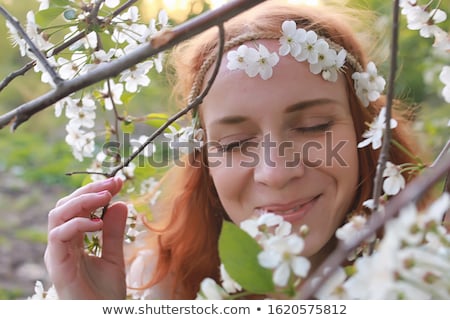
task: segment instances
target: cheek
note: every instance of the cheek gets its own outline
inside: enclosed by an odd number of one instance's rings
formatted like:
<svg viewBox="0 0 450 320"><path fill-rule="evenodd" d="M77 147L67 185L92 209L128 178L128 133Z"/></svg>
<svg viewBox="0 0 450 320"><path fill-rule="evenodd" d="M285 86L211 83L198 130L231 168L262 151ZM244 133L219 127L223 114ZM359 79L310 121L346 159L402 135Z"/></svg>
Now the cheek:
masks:
<svg viewBox="0 0 450 320"><path fill-rule="evenodd" d="M226 163L210 167L210 173L222 205L230 218L236 223L240 222L243 219L239 217L243 212L243 208L241 205L242 197L246 183L245 180L243 170L235 167L232 165L227 166Z"/></svg>

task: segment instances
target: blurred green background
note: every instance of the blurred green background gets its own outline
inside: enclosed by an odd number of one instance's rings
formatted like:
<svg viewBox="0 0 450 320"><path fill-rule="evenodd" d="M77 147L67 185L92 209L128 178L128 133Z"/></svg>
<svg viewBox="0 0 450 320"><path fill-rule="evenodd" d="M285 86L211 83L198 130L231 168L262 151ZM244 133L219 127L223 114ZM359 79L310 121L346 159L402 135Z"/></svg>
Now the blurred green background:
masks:
<svg viewBox="0 0 450 320"><path fill-rule="evenodd" d="M80 176L66 177L65 172L87 169L91 160L80 162L73 158L70 148L64 141L66 118L55 118L52 106L23 123L13 134L7 127L0 131L0 209L0 254L3 262L0 266L0 299L13 299L27 297L30 293L35 279L45 279L45 273L42 269L42 257L46 239L46 217L48 211L59 197L79 186L84 177ZM446 125L450 118L450 109L439 93L444 85L438 81L438 73L444 64L450 65L449 56L438 56L431 48L432 40L419 37L418 32L407 30L404 16L401 20L399 66L396 87L396 95L411 104L417 112L417 127L423 134L423 143L430 151L431 159L437 154L449 138L449 129ZM31 71L24 76L18 77L0 92L0 113L2 114L46 92L50 87L41 83L38 75ZM170 90L164 75L151 74L152 84L129 102L128 110L133 110L134 115L142 115L147 113L174 110L169 105ZM224 1L178 1L143 0L138 1L145 22L163 7L167 10L174 23L178 23L189 17ZM355 0L346 2L358 8L375 10L380 16L372 27L379 38L380 45L390 40L390 17L392 1L380 0ZM8 38L4 18L0 16L0 79L4 78L29 61L19 55L18 48L13 48ZM1 4L21 22L25 21L26 11L38 9L38 1L0 0ZM385 58L379 68L381 74L388 75L388 53L385 46L377 48ZM441 1L441 8L450 14L450 1ZM450 30L450 20L439 26L446 30ZM21 277L21 281L14 277Z"/></svg>

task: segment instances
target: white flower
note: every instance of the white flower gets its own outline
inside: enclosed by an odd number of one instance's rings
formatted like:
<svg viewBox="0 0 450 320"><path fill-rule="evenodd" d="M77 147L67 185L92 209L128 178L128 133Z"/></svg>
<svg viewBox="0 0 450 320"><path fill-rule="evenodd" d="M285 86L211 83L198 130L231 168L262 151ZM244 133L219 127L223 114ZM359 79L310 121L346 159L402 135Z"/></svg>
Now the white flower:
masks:
<svg viewBox="0 0 450 320"><path fill-rule="evenodd" d="M352 74L352 79L354 79L354 82L357 96L359 97L364 106L368 106L370 102L376 101L384 90L386 83L383 77L379 76L376 66L373 62L369 62L366 68L366 72L356 72Z"/></svg>
<svg viewBox="0 0 450 320"><path fill-rule="evenodd" d="M97 35L95 31L92 31L86 35L81 39L69 46L69 50L75 51L81 49L93 49L97 48L98 42ZM71 32L65 35L64 38L64 42L70 41L73 37L79 36L79 32L78 27L74 26L72 26L68 28Z"/></svg>
<svg viewBox="0 0 450 320"><path fill-rule="evenodd" d="M411 30L419 30L420 36L427 38L431 37L434 33L437 27L435 24L441 23L447 19L447 16L445 12L439 9L434 9L429 12L425 11L422 7L418 6L413 6L404 11L407 18L407 28Z"/></svg>
<svg viewBox="0 0 450 320"><path fill-rule="evenodd" d="M134 173L136 168L136 165L132 162L118 172L117 176L124 181L130 179L131 179L134 177Z"/></svg>
<svg viewBox="0 0 450 320"><path fill-rule="evenodd" d="M64 58L60 57L57 60L58 65L60 66L59 73L59 74L63 80L64 79L68 80L73 78L78 75L83 74L82 69L86 62L87 58L85 54L83 53L75 53L74 55L73 53L71 60L68 60Z"/></svg>
<svg viewBox="0 0 450 320"><path fill-rule="evenodd" d="M152 18L149 23L148 27L142 35L142 36L138 41L139 43L143 43L149 41L149 39L159 32L161 30L169 26L169 19L166 11L165 10L161 10L158 14L158 22L156 19Z"/></svg>
<svg viewBox="0 0 450 320"><path fill-rule="evenodd" d="M314 64L318 62L318 55L316 49L316 44L318 37L317 35L313 30L307 31L303 29L299 29L300 34L301 33L300 37L305 40L301 43L301 49L300 53L296 56L295 57L297 61L303 61L307 60L310 64Z"/></svg>
<svg viewBox="0 0 450 320"><path fill-rule="evenodd" d="M89 96L85 96L81 99L66 99L67 104L66 107L66 115L70 120L69 124L74 127L81 127L90 128L94 127L96 115L95 111L96 109L94 100Z"/></svg>
<svg viewBox="0 0 450 320"><path fill-rule="evenodd" d="M58 298L56 291L56 290L53 285L49 287L49 288L46 292L41 281L36 281L35 286L34 288L35 292L32 296L27 299L32 300L57 300Z"/></svg>
<svg viewBox="0 0 450 320"><path fill-rule="evenodd" d="M326 81L336 82L338 78L338 71L340 71L343 66L344 66L347 53L346 49L341 49L338 54L334 50L330 50L329 55L331 55L333 59L329 59L331 64L325 66L323 71L322 74L323 79L328 80Z"/></svg>
<svg viewBox="0 0 450 320"><path fill-rule="evenodd" d="M111 39L115 42L121 44L126 42L130 44L135 44L142 41L143 37L147 34L148 28L145 24L136 23L139 19L139 10L137 6L133 6L128 9L128 11L114 18L113 22L115 26Z"/></svg>
<svg viewBox="0 0 450 320"><path fill-rule="evenodd" d="M120 4L120 0L105 0L105 5L110 8L114 8L118 6Z"/></svg>
<svg viewBox="0 0 450 320"><path fill-rule="evenodd" d="M178 130L172 126L168 126L172 133L164 133L164 136L170 140L169 145L170 148L178 151L183 154L187 154L192 152L196 149L203 147L203 128L196 129L192 126L184 127Z"/></svg>
<svg viewBox="0 0 450 320"><path fill-rule="evenodd" d="M347 277L344 269L340 267L334 271L332 275L330 275L315 293L315 297L321 300L328 300L347 299L345 290L342 286ZM314 281L318 281L320 279L313 279L313 285Z"/></svg>
<svg viewBox="0 0 450 320"><path fill-rule="evenodd" d="M267 80L272 76L273 72L273 68L279 61L279 56L274 52L271 53L264 45L260 44L259 43L258 52L259 55L255 63L251 64L247 66L246 70L245 70L248 76L253 77L259 74L263 80Z"/></svg>
<svg viewBox="0 0 450 320"><path fill-rule="evenodd" d="M220 266L220 270L222 282L222 286L227 293L234 293L239 291L243 289L242 288L235 280L230 277L226 270L224 265L222 263Z"/></svg>
<svg viewBox="0 0 450 320"><path fill-rule="evenodd" d="M435 42L434 40L433 47L434 47L438 50L443 52L447 52L450 51L450 34L440 28L437 28L434 32Z"/></svg>
<svg viewBox="0 0 450 320"><path fill-rule="evenodd" d="M84 157L92 157L95 147L94 141L95 137L95 132L87 132L83 130L76 126L74 126L69 123L66 126L67 135L65 140L72 148L72 152L74 156L77 160L82 161Z"/></svg>
<svg viewBox="0 0 450 320"><path fill-rule="evenodd" d="M228 59L227 68L230 70L246 70L249 65L254 64L257 60L259 55L257 50L253 48L250 48L246 45L241 45L235 50L229 51L227 54L227 61Z"/></svg>
<svg viewBox="0 0 450 320"><path fill-rule="evenodd" d="M213 279L209 278L206 278L201 282L200 287L200 291L197 295L197 300L221 300L227 297L228 297L228 295Z"/></svg>
<svg viewBox="0 0 450 320"><path fill-rule="evenodd" d="M310 71L314 74L318 74L322 72L322 70L326 69L331 66L335 64L336 59L335 55L332 55L337 53L334 50L330 49L328 44L325 40L321 39L320 39L316 41L315 47L317 55L317 63L314 63L310 64Z"/></svg>
<svg viewBox="0 0 450 320"><path fill-rule="evenodd" d="M100 92L103 96L105 103L105 108L108 110L113 110L113 106L118 104L122 104L123 103L121 99L121 98L123 91L123 86L121 83L115 84L113 80L109 80L109 85L108 87L108 82L107 80L104 84L103 90L100 90Z"/></svg>
<svg viewBox="0 0 450 320"><path fill-rule="evenodd" d="M380 111L379 115L376 118L369 126L369 130L363 133L362 137L367 139L362 141L358 144L358 148L362 148L372 143L372 148L375 150L381 147L382 143L381 141L383 136L384 131L386 127L386 116L385 118L386 109L384 106ZM390 124L390 128L393 129L397 126L397 121L391 117Z"/></svg>
<svg viewBox="0 0 450 320"><path fill-rule="evenodd" d="M296 275L300 277L305 277L310 269L310 264L309 260L302 256L298 256L304 248L304 240L295 234L284 237L275 236L266 240L264 250L258 254L258 261L264 268L274 269L273 278L274 284L281 287L286 286L291 275L291 270Z"/></svg>
<svg viewBox="0 0 450 320"><path fill-rule="evenodd" d="M138 139L130 139L130 142L133 147L132 152L136 152L142 145L144 145L149 138L149 137L145 135L141 135ZM156 146L152 143L150 143L144 148L143 153L145 157L149 157L153 155L153 154L156 150Z"/></svg>
<svg viewBox="0 0 450 320"><path fill-rule="evenodd" d="M21 56L25 56L26 55L28 46L25 40L21 38L21 37L15 27L8 21L6 21L6 25L10 34L10 39L13 46L19 46L19 48Z"/></svg>
<svg viewBox="0 0 450 320"><path fill-rule="evenodd" d="M133 93L138 91L138 86L147 87L150 83L150 78L146 75L153 66L153 61L149 60L151 61L146 61L138 64L133 67L122 72L119 81L124 82L125 84L125 90Z"/></svg>
<svg viewBox="0 0 450 320"><path fill-rule="evenodd" d="M53 44L51 43L44 37L44 33L40 31L40 27L36 24L35 20L35 16L33 12L29 11L26 16L27 22L26 28L26 32L29 37L40 51L44 52L52 48ZM27 51L27 55L29 55L31 59L32 58L31 54L32 53Z"/></svg>
<svg viewBox="0 0 450 320"><path fill-rule="evenodd" d="M295 21L290 20L288 21L284 21L282 25L282 36L279 40L280 44L279 53L281 56L285 56L288 54L290 54L295 57L295 56L299 55L302 48L301 43L305 41L305 37L306 33L302 33L301 31L297 29Z"/></svg>
<svg viewBox="0 0 450 320"><path fill-rule="evenodd" d="M397 166L389 161L387 161L386 166L383 172L383 177L387 177L386 178L383 183L383 191L388 195L396 195L399 191L405 187L405 180Z"/></svg>
<svg viewBox="0 0 450 320"><path fill-rule="evenodd" d="M439 76L440 81L445 85L442 91L442 94L446 102L450 103L450 66L444 66ZM450 121L449 124L450 126Z"/></svg>
<svg viewBox="0 0 450 320"><path fill-rule="evenodd" d="M362 216L356 215L351 218L349 222L344 225L336 230L336 237L341 240L345 242L350 242L357 237L360 233L366 229L366 225L367 219Z"/></svg>
<svg viewBox="0 0 450 320"><path fill-rule="evenodd" d="M240 223L240 228L247 232L250 236L262 242L272 235L279 236L286 236L291 233L292 225L288 222L284 220L281 216L271 213L263 212L259 217L245 220Z"/></svg>

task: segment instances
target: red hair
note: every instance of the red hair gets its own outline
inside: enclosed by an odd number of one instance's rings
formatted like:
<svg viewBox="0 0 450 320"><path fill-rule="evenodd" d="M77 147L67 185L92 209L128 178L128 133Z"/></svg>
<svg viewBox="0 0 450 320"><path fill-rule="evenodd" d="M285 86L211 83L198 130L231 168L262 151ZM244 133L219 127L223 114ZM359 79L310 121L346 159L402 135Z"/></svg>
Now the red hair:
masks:
<svg viewBox="0 0 450 320"><path fill-rule="evenodd" d="M157 283L169 275L172 279L172 294L174 298L190 299L195 298L201 281L207 276L219 281L218 240L223 219L227 217L222 207L206 166L201 164L206 162L205 152L197 152L186 158L189 164L185 167L174 167L169 171L165 181L170 193L159 214L162 217L148 227L156 231L157 237L155 242L159 255L155 274L148 286ZM299 27L312 30L340 45L357 58L364 67L368 61L365 51L355 36L355 32L344 22L352 15L337 15L335 8L330 10L319 7L306 7L295 5L280 5L279 1L268 1L225 23L226 41L247 32L280 34L282 21L294 19ZM213 30L204 33L180 46L173 52L172 59L178 79L174 87L184 106L196 76L204 60L215 53L217 42L217 31ZM354 201L350 210L358 211L362 210L362 202L372 197L373 182L379 152L367 147L358 150L360 168L359 177L359 188L356 192ZM354 71L347 64L345 72L349 101L353 117L354 127L358 141L362 140L362 135L382 107L382 103L372 104L366 108L361 105L354 90L351 75ZM414 150L412 144L414 137L410 137L407 122L395 117L399 122L398 126L393 132L393 138L410 150ZM394 148L390 151L390 160L395 163L414 162L408 155Z"/></svg>

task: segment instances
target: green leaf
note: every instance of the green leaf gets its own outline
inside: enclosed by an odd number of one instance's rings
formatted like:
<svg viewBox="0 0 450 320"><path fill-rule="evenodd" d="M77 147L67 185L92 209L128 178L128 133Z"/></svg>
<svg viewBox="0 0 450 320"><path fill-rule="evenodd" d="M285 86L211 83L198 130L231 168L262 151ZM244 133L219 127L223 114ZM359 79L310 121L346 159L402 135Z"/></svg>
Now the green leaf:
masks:
<svg viewBox="0 0 450 320"><path fill-rule="evenodd" d="M146 116L146 121L144 122L148 125L153 127L158 128L165 124L168 120L169 119L169 115L164 113L151 113ZM176 123L172 123L171 126L175 127L178 131L180 129L180 125ZM166 128L166 131L170 132L170 130Z"/></svg>
<svg viewBox="0 0 450 320"><path fill-rule="evenodd" d="M242 286L246 290L256 294L266 294L274 291L274 287L272 279L272 274L271 270L264 268L258 263L257 256L262 250L259 244L251 236L234 224L230 222L224 221L221 234L219 240L219 253L221 260L230 276Z"/></svg>
<svg viewBox="0 0 450 320"><path fill-rule="evenodd" d="M51 0L49 4L49 7L63 7L71 5L71 1L69 0Z"/></svg>
<svg viewBox="0 0 450 320"><path fill-rule="evenodd" d="M42 27L48 26L48 25L65 11L65 8L59 7L50 7L50 8L40 11L36 12L35 16L35 20L38 25Z"/></svg>

